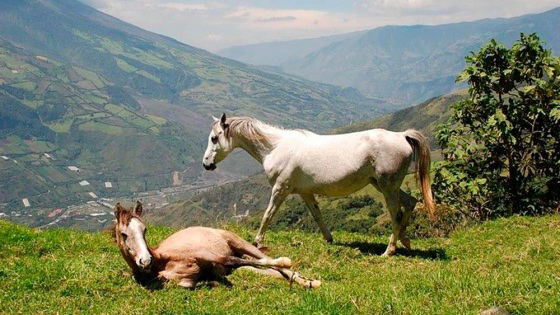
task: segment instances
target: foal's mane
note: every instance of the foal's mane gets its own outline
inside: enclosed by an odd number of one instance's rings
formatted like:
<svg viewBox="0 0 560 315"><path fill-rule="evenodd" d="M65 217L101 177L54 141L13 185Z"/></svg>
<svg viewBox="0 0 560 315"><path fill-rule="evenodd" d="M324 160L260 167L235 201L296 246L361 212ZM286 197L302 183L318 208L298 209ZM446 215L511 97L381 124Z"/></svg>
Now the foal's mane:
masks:
<svg viewBox="0 0 560 315"><path fill-rule="evenodd" d="M140 216L133 212L133 209L127 209L121 206L119 202L115 207L115 212L114 212L116 220L111 228L111 234L114 240L116 241L116 229L119 223L123 223L127 226L133 218L135 218L139 220L139 221L143 223L144 222L141 218Z"/></svg>

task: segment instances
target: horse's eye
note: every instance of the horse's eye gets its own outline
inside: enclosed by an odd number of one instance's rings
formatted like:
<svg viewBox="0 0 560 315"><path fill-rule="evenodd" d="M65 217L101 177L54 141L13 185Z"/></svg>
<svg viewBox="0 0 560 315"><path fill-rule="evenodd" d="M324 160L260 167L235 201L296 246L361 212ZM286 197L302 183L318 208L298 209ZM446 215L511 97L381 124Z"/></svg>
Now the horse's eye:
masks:
<svg viewBox="0 0 560 315"><path fill-rule="evenodd" d="M127 236L127 234L123 232L121 232L121 238L122 236L123 240L126 240Z"/></svg>
<svg viewBox="0 0 560 315"><path fill-rule="evenodd" d="M216 136L215 136L211 137L211 139L212 143L216 144L218 141L218 137Z"/></svg>

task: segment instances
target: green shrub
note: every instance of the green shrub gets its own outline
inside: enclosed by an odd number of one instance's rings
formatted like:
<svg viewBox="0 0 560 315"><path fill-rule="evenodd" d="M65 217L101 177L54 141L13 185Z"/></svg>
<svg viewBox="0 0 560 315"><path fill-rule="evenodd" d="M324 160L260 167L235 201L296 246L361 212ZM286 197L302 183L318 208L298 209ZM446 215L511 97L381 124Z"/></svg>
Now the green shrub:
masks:
<svg viewBox="0 0 560 315"><path fill-rule="evenodd" d="M455 104L450 121L439 126L436 135L438 144L442 147L444 160L436 166L435 185L436 197L442 202L472 218L479 220L515 214L542 214L557 208L560 200L560 60L544 49L538 36L521 34L521 38L509 49L493 40L476 54L466 57L467 66L456 80L468 81L470 98Z"/></svg>

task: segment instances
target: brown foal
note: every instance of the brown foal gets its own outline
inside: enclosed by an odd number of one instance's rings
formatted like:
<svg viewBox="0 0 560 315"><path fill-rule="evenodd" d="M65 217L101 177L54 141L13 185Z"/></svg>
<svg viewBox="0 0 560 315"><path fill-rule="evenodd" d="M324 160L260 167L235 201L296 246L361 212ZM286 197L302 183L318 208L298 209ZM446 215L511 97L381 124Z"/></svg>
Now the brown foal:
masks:
<svg viewBox="0 0 560 315"><path fill-rule="evenodd" d="M275 259L269 257L251 244L233 233L228 231L203 227L190 227L176 232L163 241L159 246L151 248L147 246L145 237L146 227L141 217L143 209L141 202L137 202L135 206L127 210L119 204L115 206L114 212L117 222L115 228L116 241L125 260L131 268L136 278L141 281L152 280L175 280L183 287L193 289L199 281L208 281L212 285L219 283L231 285L226 276L236 269L241 268L275 277L293 281L307 288L318 288L322 283L317 280L308 280L289 270L292 264L291 260L285 256Z"/></svg>

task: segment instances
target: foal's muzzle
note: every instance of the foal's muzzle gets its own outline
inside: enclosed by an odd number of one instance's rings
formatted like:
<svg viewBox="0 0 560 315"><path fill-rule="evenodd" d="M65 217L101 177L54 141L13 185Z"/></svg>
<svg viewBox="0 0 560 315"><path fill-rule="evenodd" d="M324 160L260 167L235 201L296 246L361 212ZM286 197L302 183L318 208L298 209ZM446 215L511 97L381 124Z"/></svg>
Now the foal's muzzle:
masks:
<svg viewBox="0 0 560 315"><path fill-rule="evenodd" d="M153 260L150 256L150 258L146 260L140 259L139 260L139 266L142 271L149 271L152 265L153 261Z"/></svg>
<svg viewBox="0 0 560 315"><path fill-rule="evenodd" d="M217 168L215 163L212 163L208 165L204 163L203 164L204 168L207 170L211 171L216 169Z"/></svg>

